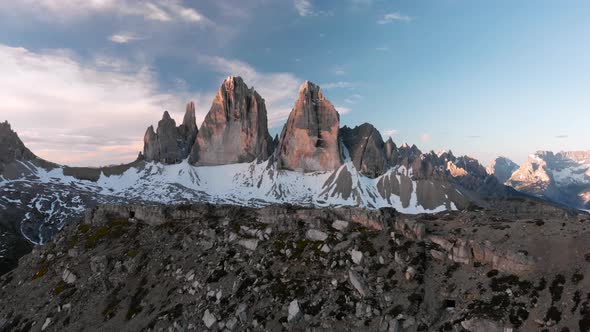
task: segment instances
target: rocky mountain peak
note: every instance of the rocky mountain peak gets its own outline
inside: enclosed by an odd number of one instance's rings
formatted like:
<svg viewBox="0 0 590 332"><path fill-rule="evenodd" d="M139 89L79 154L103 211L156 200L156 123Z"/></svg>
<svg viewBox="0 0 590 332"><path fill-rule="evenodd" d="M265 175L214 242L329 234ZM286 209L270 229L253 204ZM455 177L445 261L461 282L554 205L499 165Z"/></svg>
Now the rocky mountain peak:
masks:
<svg viewBox="0 0 590 332"><path fill-rule="evenodd" d="M188 157L195 142L198 131L196 122L195 107L194 102L191 101L187 104L185 113L182 124L178 128L179 140L179 144L180 152L182 159Z"/></svg>
<svg viewBox="0 0 590 332"><path fill-rule="evenodd" d="M195 106L193 101L189 101L191 102L187 103L185 114L183 120L183 125L188 128L197 128L196 121L196 115Z"/></svg>
<svg viewBox="0 0 590 332"><path fill-rule="evenodd" d="M339 138L339 115L334 106L323 96L320 86L307 81L301 85L298 97L281 134L278 151L278 163L280 168L286 169L308 171L320 171L333 170L341 165Z"/></svg>
<svg viewBox="0 0 590 332"><path fill-rule="evenodd" d="M516 163L506 157L500 156L491 162L486 169L489 175L493 175L497 178L500 183L505 183L519 167Z"/></svg>
<svg viewBox="0 0 590 332"><path fill-rule="evenodd" d="M8 121L0 123L0 174L2 171L5 164L18 160L29 160L37 158L24 144L18 136L16 132L13 131Z"/></svg>
<svg viewBox="0 0 590 332"><path fill-rule="evenodd" d="M182 124L177 128L176 122L171 116L169 112L165 111L155 130L153 126L149 126L144 136L144 143L143 156L146 161L156 161L168 164L172 164L177 163L188 157L198 131L196 125L194 103L190 102L187 107Z"/></svg>
<svg viewBox="0 0 590 332"><path fill-rule="evenodd" d="M255 160L266 160L272 152L272 138L268 132L267 113L264 99L252 88L248 87L240 77L230 76L223 82L214 99L210 110L206 116L198 134L190 156L190 162L201 165L212 165L236 163L251 162Z"/></svg>
<svg viewBox="0 0 590 332"><path fill-rule="evenodd" d="M341 129L340 133L343 142L349 153L354 165L362 174L372 178L378 177L384 173L387 167L387 157L385 148L385 144L382 139L381 135L374 126L368 123L365 123L352 129L346 126Z"/></svg>

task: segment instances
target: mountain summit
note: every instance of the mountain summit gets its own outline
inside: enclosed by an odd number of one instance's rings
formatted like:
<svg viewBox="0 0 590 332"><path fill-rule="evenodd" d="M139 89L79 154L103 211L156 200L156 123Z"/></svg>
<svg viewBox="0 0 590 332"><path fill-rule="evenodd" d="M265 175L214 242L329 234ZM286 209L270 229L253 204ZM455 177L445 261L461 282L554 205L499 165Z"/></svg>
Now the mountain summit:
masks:
<svg viewBox="0 0 590 332"><path fill-rule="evenodd" d="M285 125L282 131L277 151L279 168L291 170L299 170L307 172L335 170L342 164L339 137L339 115L333 105L323 95L321 88L313 83L306 81L300 86L298 97Z"/></svg>
<svg viewBox="0 0 590 332"><path fill-rule="evenodd" d="M267 112L264 99L252 88L247 87L241 77L230 76L223 82L214 99L210 110L206 116L198 134L190 156L190 162L200 165L213 165L250 162L256 160L266 160L272 152L272 138L268 132L267 121Z"/></svg>

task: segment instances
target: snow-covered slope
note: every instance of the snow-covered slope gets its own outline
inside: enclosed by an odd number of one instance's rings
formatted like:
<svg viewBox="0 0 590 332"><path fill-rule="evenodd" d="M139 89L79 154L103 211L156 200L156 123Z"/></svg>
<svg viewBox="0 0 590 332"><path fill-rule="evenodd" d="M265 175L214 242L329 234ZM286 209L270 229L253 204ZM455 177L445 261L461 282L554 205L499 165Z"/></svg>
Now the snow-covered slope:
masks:
<svg viewBox="0 0 590 332"><path fill-rule="evenodd" d="M520 191L542 197L577 208L586 209L590 209L590 151L578 151L553 153L546 151L541 151L529 156L528 160L518 170L513 173L511 177L506 183L511 186Z"/></svg>
<svg viewBox="0 0 590 332"><path fill-rule="evenodd" d="M97 203L120 202L190 203L199 202L224 203L253 206L259 206L275 203L286 203L305 206L355 206L371 208L392 207L404 213L436 212L453 209L465 205L466 199L454 186L444 181L412 179L410 172L403 166L392 168L385 174L373 180L358 173L350 160L333 172L302 173L285 170L277 170L270 161L214 166L193 166L186 160L178 164L168 165L152 162L139 164L118 175L101 175L96 182L64 175L63 167L47 170L28 161L18 161L21 171L19 175L9 179L0 176L0 209L20 209L26 212L21 223L21 231L31 242L42 243L58 230L69 220L82 216L86 208Z"/></svg>

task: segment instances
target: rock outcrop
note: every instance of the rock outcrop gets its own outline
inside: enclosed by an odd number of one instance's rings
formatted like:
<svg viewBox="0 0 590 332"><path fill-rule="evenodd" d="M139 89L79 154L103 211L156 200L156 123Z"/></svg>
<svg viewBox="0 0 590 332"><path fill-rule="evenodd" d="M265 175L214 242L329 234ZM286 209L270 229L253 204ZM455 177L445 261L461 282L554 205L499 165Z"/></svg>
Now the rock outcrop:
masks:
<svg viewBox="0 0 590 332"><path fill-rule="evenodd" d="M500 183L505 183L519 167L518 165L511 160L505 157L498 157L490 163L486 169L489 175L493 175L497 178Z"/></svg>
<svg viewBox="0 0 590 332"><path fill-rule="evenodd" d="M196 124L194 102L188 103L182 124L176 128L176 123L167 111L164 112L162 120L158 121L158 126L156 130L152 126L148 127L144 136L144 145L143 156L146 161L156 161L168 164L172 164L180 162L188 157L198 132Z"/></svg>
<svg viewBox="0 0 590 332"><path fill-rule="evenodd" d="M375 178L381 175L386 171L388 162L386 155L388 151L382 139L381 135L374 126L368 123L365 123L352 129L346 126L341 129L340 133L343 142L349 153L355 167L362 174L371 178ZM392 154L391 149L388 154Z"/></svg>
<svg viewBox="0 0 590 332"><path fill-rule="evenodd" d="M192 101L187 104L185 114L183 119L183 123L178 127L179 139L180 137L179 146L181 155L185 159L190 153L193 145L196 139L198 133L198 129L196 123L195 106Z"/></svg>
<svg viewBox="0 0 590 332"><path fill-rule="evenodd" d="M272 138L268 132L267 121L267 113L264 99L252 88L248 87L240 77L230 76L223 82L197 135L196 142L191 152L190 162L200 165L213 165L250 162L257 160L266 160L272 154Z"/></svg>
<svg viewBox="0 0 590 332"><path fill-rule="evenodd" d="M298 170L306 172L334 170L342 164L339 142L339 114L331 103L324 97L320 87L306 80L300 88L298 98L282 131L277 153L279 169Z"/></svg>
<svg viewBox="0 0 590 332"><path fill-rule="evenodd" d="M16 132L11 129L11 125L6 121L4 123L0 123L0 174L2 173L4 165L8 163L12 162L16 160L29 160L37 158L29 149L25 147L24 143L21 141Z"/></svg>

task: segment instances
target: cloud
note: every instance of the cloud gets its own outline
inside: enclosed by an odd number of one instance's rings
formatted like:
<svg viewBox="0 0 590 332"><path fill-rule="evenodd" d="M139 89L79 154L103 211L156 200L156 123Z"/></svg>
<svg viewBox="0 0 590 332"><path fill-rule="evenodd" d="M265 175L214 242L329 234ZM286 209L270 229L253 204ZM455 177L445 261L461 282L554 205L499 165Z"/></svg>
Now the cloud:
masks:
<svg viewBox="0 0 590 332"><path fill-rule="evenodd" d="M336 75L342 75L346 74L346 72L343 67L339 66L335 66L333 69L333 73Z"/></svg>
<svg viewBox="0 0 590 332"><path fill-rule="evenodd" d="M191 23L200 23L204 24L210 22L207 18L194 8L184 6L180 0L151 0L147 1L125 0L20 0L18 1L8 1L4 4L0 4L0 9L27 11L33 12L43 19L56 20L65 22L82 18L92 15L101 14L112 14L120 16L132 16L141 17L147 20L164 22L179 21Z"/></svg>
<svg viewBox="0 0 590 332"><path fill-rule="evenodd" d="M255 88L260 95L265 99L268 113L269 126L274 127L283 123L287 118L297 97L299 86L303 81L292 73L282 72L260 72L250 65L238 60L228 59L217 56L199 56L198 61L202 64L207 65L215 71L225 75L241 76L247 85Z"/></svg>
<svg viewBox="0 0 590 332"><path fill-rule="evenodd" d="M312 4L310 0L294 0L294 4L295 8L299 15L304 17L307 16L312 16L316 15Z"/></svg>
<svg viewBox="0 0 590 332"><path fill-rule="evenodd" d="M169 110L174 118L181 121L187 100L194 99L197 107L199 125L213 97L184 90L173 93L162 91L150 67L142 64L105 57L100 57L87 63L81 61L70 50L34 52L23 48L10 47L0 44L0 99L0 115L10 122L32 151L42 157L55 162L82 165L101 165L133 161L142 146L142 138L148 125L155 124L161 118L163 110Z"/></svg>
<svg viewBox="0 0 590 332"><path fill-rule="evenodd" d="M349 88L353 88L357 85L355 83L343 81L340 81L336 82L324 83L320 85L322 89L327 89L325 90L331 89L342 88L346 88L351 89Z"/></svg>
<svg viewBox="0 0 590 332"><path fill-rule="evenodd" d="M362 95L358 94L353 94L349 96L350 97L344 99L344 102L351 104L355 104L362 99Z"/></svg>
<svg viewBox="0 0 590 332"><path fill-rule="evenodd" d="M340 115L345 114L352 112L352 109L350 107L340 106L334 106L336 110L337 110Z"/></svg>
<svg viewBox="0 0 590 332"><path fill-rule="evenodd" d="M392 12L394 13L389 13L384 15L384 16L376 22L379 24L387 24L395 22L409 22L413 20L414 19L406 15L404 15L398 12Z"/></svg>
<svg viewBox="0 0 590 332"><path fill-rule="evenodd" d="M568 135L556 135L555 138L562 139L567 138L570 136Z"/></svg>
<svg viewBox="0 0 590 332"><path fill-rule="evenodd" d="M333 13L329 11L327 11L317 10L313 4L311 0L294 0L293 2L295 9L297 12L299 16L306 17L313 16L332 15Z"/></svg>
<svg viewBox="0 0 590 332"><path fill-rule="evenodd" d="M388 137L396 135L398 132L398 130L396 129L385 129L387 130L383 130L382 136Z"/></svg>
<svg viewBox="0 0 590 332"><path fill-rule="evenodd" d="M123 44L128 43L133 41L142 40L143 38L138 36L133 33L119 33L113 35L109 37L109 40L115 43Z"/></svg>
<svg viewBox="0 0 590 332"><path fill-rule="evenodd" d="M423 133L420 137L420 138L422 142L426 142L430 141L431 137L432 136L428 133Z"/></svg>

